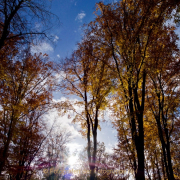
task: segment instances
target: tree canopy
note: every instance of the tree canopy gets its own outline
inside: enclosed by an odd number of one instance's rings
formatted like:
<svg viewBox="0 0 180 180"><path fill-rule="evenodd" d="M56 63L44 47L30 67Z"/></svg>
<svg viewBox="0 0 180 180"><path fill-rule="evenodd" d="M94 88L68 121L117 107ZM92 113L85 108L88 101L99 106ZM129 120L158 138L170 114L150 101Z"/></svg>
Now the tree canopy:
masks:
<svg viewBox="0 0 180 180"><path fill-rule="evenodd" d="M180 127L180 51L177 43L179 39L176 31L179 21L180 2L176 0L124 0L109 4L101 2L96 4L95 19L84 27L84 33L81 41L70 56L55 64L46 53L32 54L31 47L22 44L34 43L35 34L46 35L44 30L40 31L31 27L35 22L47 20L52 15L40 1L32 0L2 0L0 4L0 56L1 60L0 71L0 175L7 174L12 179L32 179L38 177L49 179L67 178L62 173L65 169L65 164L67 160L62 154L67 152L67 144L71 135L59 128L47 130L46 116L51 109L55 108L59 112L59 116L67 115L68 119L72 117L72 123L79 125L79 132L87 141L87 145L80 157L81 170L86 169L90 172L75 174L81 179L112 179L116 180L132 178L139 180L167 179L171 180L180 179L179 169L180 163L179 149L180 145L179 137ZM101 130L101 124L106 119L111 122L117 133L118 142L111 153L105 152L105 144L98 141L98 129ZM58 89L66 98L57 102L53 100L53 93ZM59 173L52 172L51 168L60 169ZM175 25L166 21L174 19ZM57 74L60 79L57 83ZM75 100L71 99L73 95Z"/></svg>

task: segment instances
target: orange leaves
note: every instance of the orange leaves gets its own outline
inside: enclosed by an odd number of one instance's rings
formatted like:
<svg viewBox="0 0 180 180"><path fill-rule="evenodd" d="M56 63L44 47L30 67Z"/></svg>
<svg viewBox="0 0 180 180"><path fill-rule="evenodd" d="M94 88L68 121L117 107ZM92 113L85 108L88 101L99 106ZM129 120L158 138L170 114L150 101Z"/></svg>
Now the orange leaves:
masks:
<svg viewBox="0 0 180 180"><path fill-rule="evenodd" d="M93 34L94 45L99 44L96 50L104 58L100 58L101 62L104 62L111 71L109 78L115 81L115 92L111 98L111 103L109 106L113 117L116 121L115 126L118 130L120 142L123 147L132 154L134 166L135 176L137 172L137 180L140 173L138 169L142 172L144 167L143 163L145 159L143 155L144 151L144 142L150 157L154 160L151 163L158 157L153 157L153 153L158 156L161 150L168 152L168 148L165 150L164 142L168 144L168 139L173 129L173 123L175 120L175 114L178 113L176 108L180 108L178 102L179 96L178 88L179 76L179 50L176 43L178 38L174 31L176 27L166 26L165 21L170 18L172 10L180 3L173 3L170 1L163 1L159 2L155 1L128 0L124 1L123 0L112 5L106 5L101 2L97 4L95 21L90 23L88 27L88 35ZM158 146L158 151L149 147L151 141L154 146L161 143L162 147ZM171 172L171 179L174 179L171 166L167 172ZM170 164L170 154L167 158L164 152L164 158L168 160L168 164ZM151 132L154 128L154 134ZM138 160L136 162L136 154Z"/></svg>
<svg viewBox="0 0 180 180"><path fill-rule="evenodd" d="M78 99L78 102L70 102L72 106L71 110L77 114L73 120L73 123L79 123L81 126L81 133L89 137L97 132L97 129L100 129L99 122L100 117L103 116L101 112L103 109L104 111L107 104L106 96L110 93L112 86L113 82L109 78L111 74L106 64L108 54L104 50L102 53L101 47L93 36L92 34L88 34L88 30L82 42L78 44L77 50L73 52L72 56L70 58L66 58L60 70L64 72L63 80L62 80L60 85L63 90L63 93L67 95L76 95ZM67 109L65 106L61 108Z"/></svg>
<svg viewBox="0 0 180 180"><path fill-rule="evenodd" d="M38 146L35 145L41 142L43 135L38 134L41 130L40 125L43 129L43 124L41 120L42 115L46 112L51 108L52 92L54 88L53 86L53 64L48 61L47 55L43 56L41 55L31 55L28 50L23 50L20 52L18 52L12 56L12 54L1 54L5 60L5 64L3 64L3 73L5 74L0 80L0 102L2 115L0 119L2 130L0 133L1 137L3 137L3 144L1 150L3 157L0 157L3 163L6 163L8 156L12 157L13 155L9 153L9 149L18 156L15 158L23 156L18 154L21 148L25 148L23 150L26 155L29 155L27 151L34 151L38 150ZM11 145L12 141L14 143L14 147L12 149ZM2 164L0 168L2 169L6 164ZM31 141L35 146L33 150L32 146ZM28 146L25 144L29 142ZM18 159L19 162L22 159Z"/></svg>
<svg viewBox="0 0 180 180"><path fill-rule="evenodd" d="M10 66L7 66L5 71L6 73L6 80L4 86L1 88L4 89L4 95L7 95L5 100L9 99L11 103L13 100L15 104L20 103L24 98L24 102L29 102L29 104L38 103L50 96L50 90L52 90L52 87L48 87L48 84L51 85L51 77L52 79L51 73L49 74L52 70L52 66L50 63L43 61L46 60L41 58L43 57L37 56L34 57L26 52L26 56L23 60L15 61L16 62L11 61L9 65ZM36 66L33 65L36 64ZM3 100L2 97L1 100Z"/></svg>

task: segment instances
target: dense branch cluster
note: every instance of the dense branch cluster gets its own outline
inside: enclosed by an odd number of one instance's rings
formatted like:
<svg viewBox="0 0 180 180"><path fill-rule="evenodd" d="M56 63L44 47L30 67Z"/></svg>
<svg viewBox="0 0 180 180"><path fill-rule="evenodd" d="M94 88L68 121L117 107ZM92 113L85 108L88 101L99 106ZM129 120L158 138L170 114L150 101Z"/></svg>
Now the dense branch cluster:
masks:
<svg viewBox="0 0 180 180"><path fill-rule="evenodd" d="M179 5L177 1L160 1L124 0L119 2L105 5L101 2L96 5L96 19L87 25L82 42L78 44L78 48L72 55L71 59L65 59L64 65L61 66L61 70L65 73L63 86L68 93L75 95L82 99L74 104L75 107L78 104L84 110L75 117L74 122L81 123L88 141L87 152L90 171L90 179L95 179L96 176L101 177L96 164L97 158L97 128L99 124L99 120L102 120L104 110L110 113L115 127L118 133L118 146L114 152L117 156L117 160L123 161L124 173L123 179L131 170L131 176L138 180L151 179L167 179L169 180L178 179L180 175L177 167L179 164L179 157L177 153L179 145L178 137L179 125L179 91L180 53L177 45L178 37L174 31L176 27L165 22L172 17L172 12L175 11L178 13ZM90 141L91 137L93 141Z"/></svg>
<svg viewBox="0 0 180 180"><path fill-rule="evenodd" d="M45 7L41 7L41 1L33 0L1 0L0 5L0 134L0 175L8 175L10 179L32 179L38 177L49 179L65 178L62 173L58 174L51 170L59 167L60 172L66 171L64 165L67 160L67 144L70 139L70 134L58 128L48 130L45 116L54 106L61 116L68 115L69 119L73 116L72 122L79 124L81 135L87 139L87 146L79 159L81 172L76 175L81 179L105 179L116 180L132 178L139 180L145 180L166 179L171 180L180 179L180 158L179 154L180 142L179 138L180 126L180 53L177 43L179 38L175 31L179 22L179 0L124 0L111 4L105 4L101 2L96 4L95 20L86 25L82 41L77 44L77 48L70 57L65 59L58 65L50 61L47 54L31 54L30 46L22 46L22 43L33 43L35 34L45 35L43 29L41 32L32 28L33 23L45 20L52 15ZM118 143L112 154L105 153L105 144L98 142L97 134L101 124L108 117L117 132ZM70 98L74 96L77 100L70 100L64 97L64 101L53 102L53 92L57 89ZM167 24L173 18L177 24ZM56 75L60 76L59 85L56 80Z"/></svg>

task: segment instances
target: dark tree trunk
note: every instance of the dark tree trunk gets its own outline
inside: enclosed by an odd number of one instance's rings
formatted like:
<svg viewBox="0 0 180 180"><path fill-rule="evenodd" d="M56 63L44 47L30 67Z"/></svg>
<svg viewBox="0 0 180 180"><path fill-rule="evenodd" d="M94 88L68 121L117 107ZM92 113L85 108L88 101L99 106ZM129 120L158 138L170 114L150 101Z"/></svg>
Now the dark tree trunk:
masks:
<svg viewBox="0 0 180 180"><path fill-rule="evenodd" d="M139 132L138 140L136 144L138 160L138 165L137 176L137 180L145 180L144 163L144 137L143 122L143 118L142 116L138 118L138 122Z"/></svg>
<svg viewBox="0 0 180 180"><path fill-rule="evenodd" d="M11 120L11 122L9 128L7 139L4 145L3 153L1 157L2 157L1 161L0 162L0 176L2 172L5 165L6 160L7 160L9 148L10 141L11 141L14 128L15 124L14 113L12 113Z"/></svg>
<svg viewBox="0 0 180 180"><path fill-rule="evenodd" d="M161 143L162 148L163 152L163 158L166 170L166 172L168 180L175 180L173 172L171 159L170 148L169 133L167 127L167 121L163 114L163 101L164 100L160 101L160 93L156 95L158 96L159 110L157 117L156 115L155 117L157 124L158 128L158 132ZM162 122L161 124L161 118L159 117L162 117ZM162 135L165 134L165 137ZM164 94L161 95L164 96ZM163 125L161 125L162 123Z"/></svg>
<svg viewBox="0 0 180 180"><path fill-rule="evenodd" d="M131 79L129 79L129 88L128 86L129 92L129 98L130 96L129 105L131 121L131 129L133 144L135 144L137 155L137 159L138 165L137 170L135 173L135 179L138 180L145 180L145 176L144 155L144 135L143 118L144 106L145 100L144 102L145 96L145 84L146 74L144 71L143 75L142 90L142 95L141 104L140 104L137 91L137 88L133 88L131 83ZM137 121L134 120L137 119ZM134 104L133 102L134 99ZM138 130L137 128L138 126Z"/></svg>
<svg viewBox="0 0 180 180"><path fill-rule="evenodd" d="M9 34L10 33L8 29L9 29L10 25L11 22L14 17L17 13L19 9L20 9L22 4L22 3L25 1L21 0L14 8L9 15L9 17L6 17L4 21L4 26L1 38L0 39L0 49L4 46L5 42L5 41L7 38ZM5 14L8 13L7 10L7 5L8 7L6 0L4 3L4 12Z"/></svg>

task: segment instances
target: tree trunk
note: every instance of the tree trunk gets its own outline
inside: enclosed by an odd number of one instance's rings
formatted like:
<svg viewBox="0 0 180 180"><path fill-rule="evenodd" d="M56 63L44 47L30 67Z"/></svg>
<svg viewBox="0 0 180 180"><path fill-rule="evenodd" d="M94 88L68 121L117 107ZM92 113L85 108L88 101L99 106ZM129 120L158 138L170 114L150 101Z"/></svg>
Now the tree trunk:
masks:
<svg viewBox="0 0 180 180"><path fill-rule="evenodd" d="M168 130L166 126L166 120L164 116L163 115L163 102L160 101L160 94L157 94L159 103L159 111L158 116L155 117L157 124L158 128L158 132L161 143L162 148L163 152L164 164L165 164L166 172L168 180L175 180L173 172L171 158L170 149L169 134ZM164 126L162 129L160 117L162 116L163 126ZM166 142L165 143L165 139L163 135L165 133L166 138ZM163 129L164 127L164 131L163 133ZM162 96L164 96L163 93Z"/></svg>
<svg viewBox="0 0 180 180"><path fill-rule="evenodd" d="M136 144L138 160L138 165L137 176L137 180L145 180L144 164L144 137L143 122L143 118L141 115L138 117L138 121L139 133L138 140Z"/></svg>
<svg viewBox="0 0 180 180"><path fill-rule="evenodd" d="M0 176L2 172L5 165L6 160L7 160L9 148L9 145L12 138L12 134L14 129L15 123L14 114L12 111L11 121L8 133L7 141L5 142L4 147L2 158L0 162Z"/></svg>

